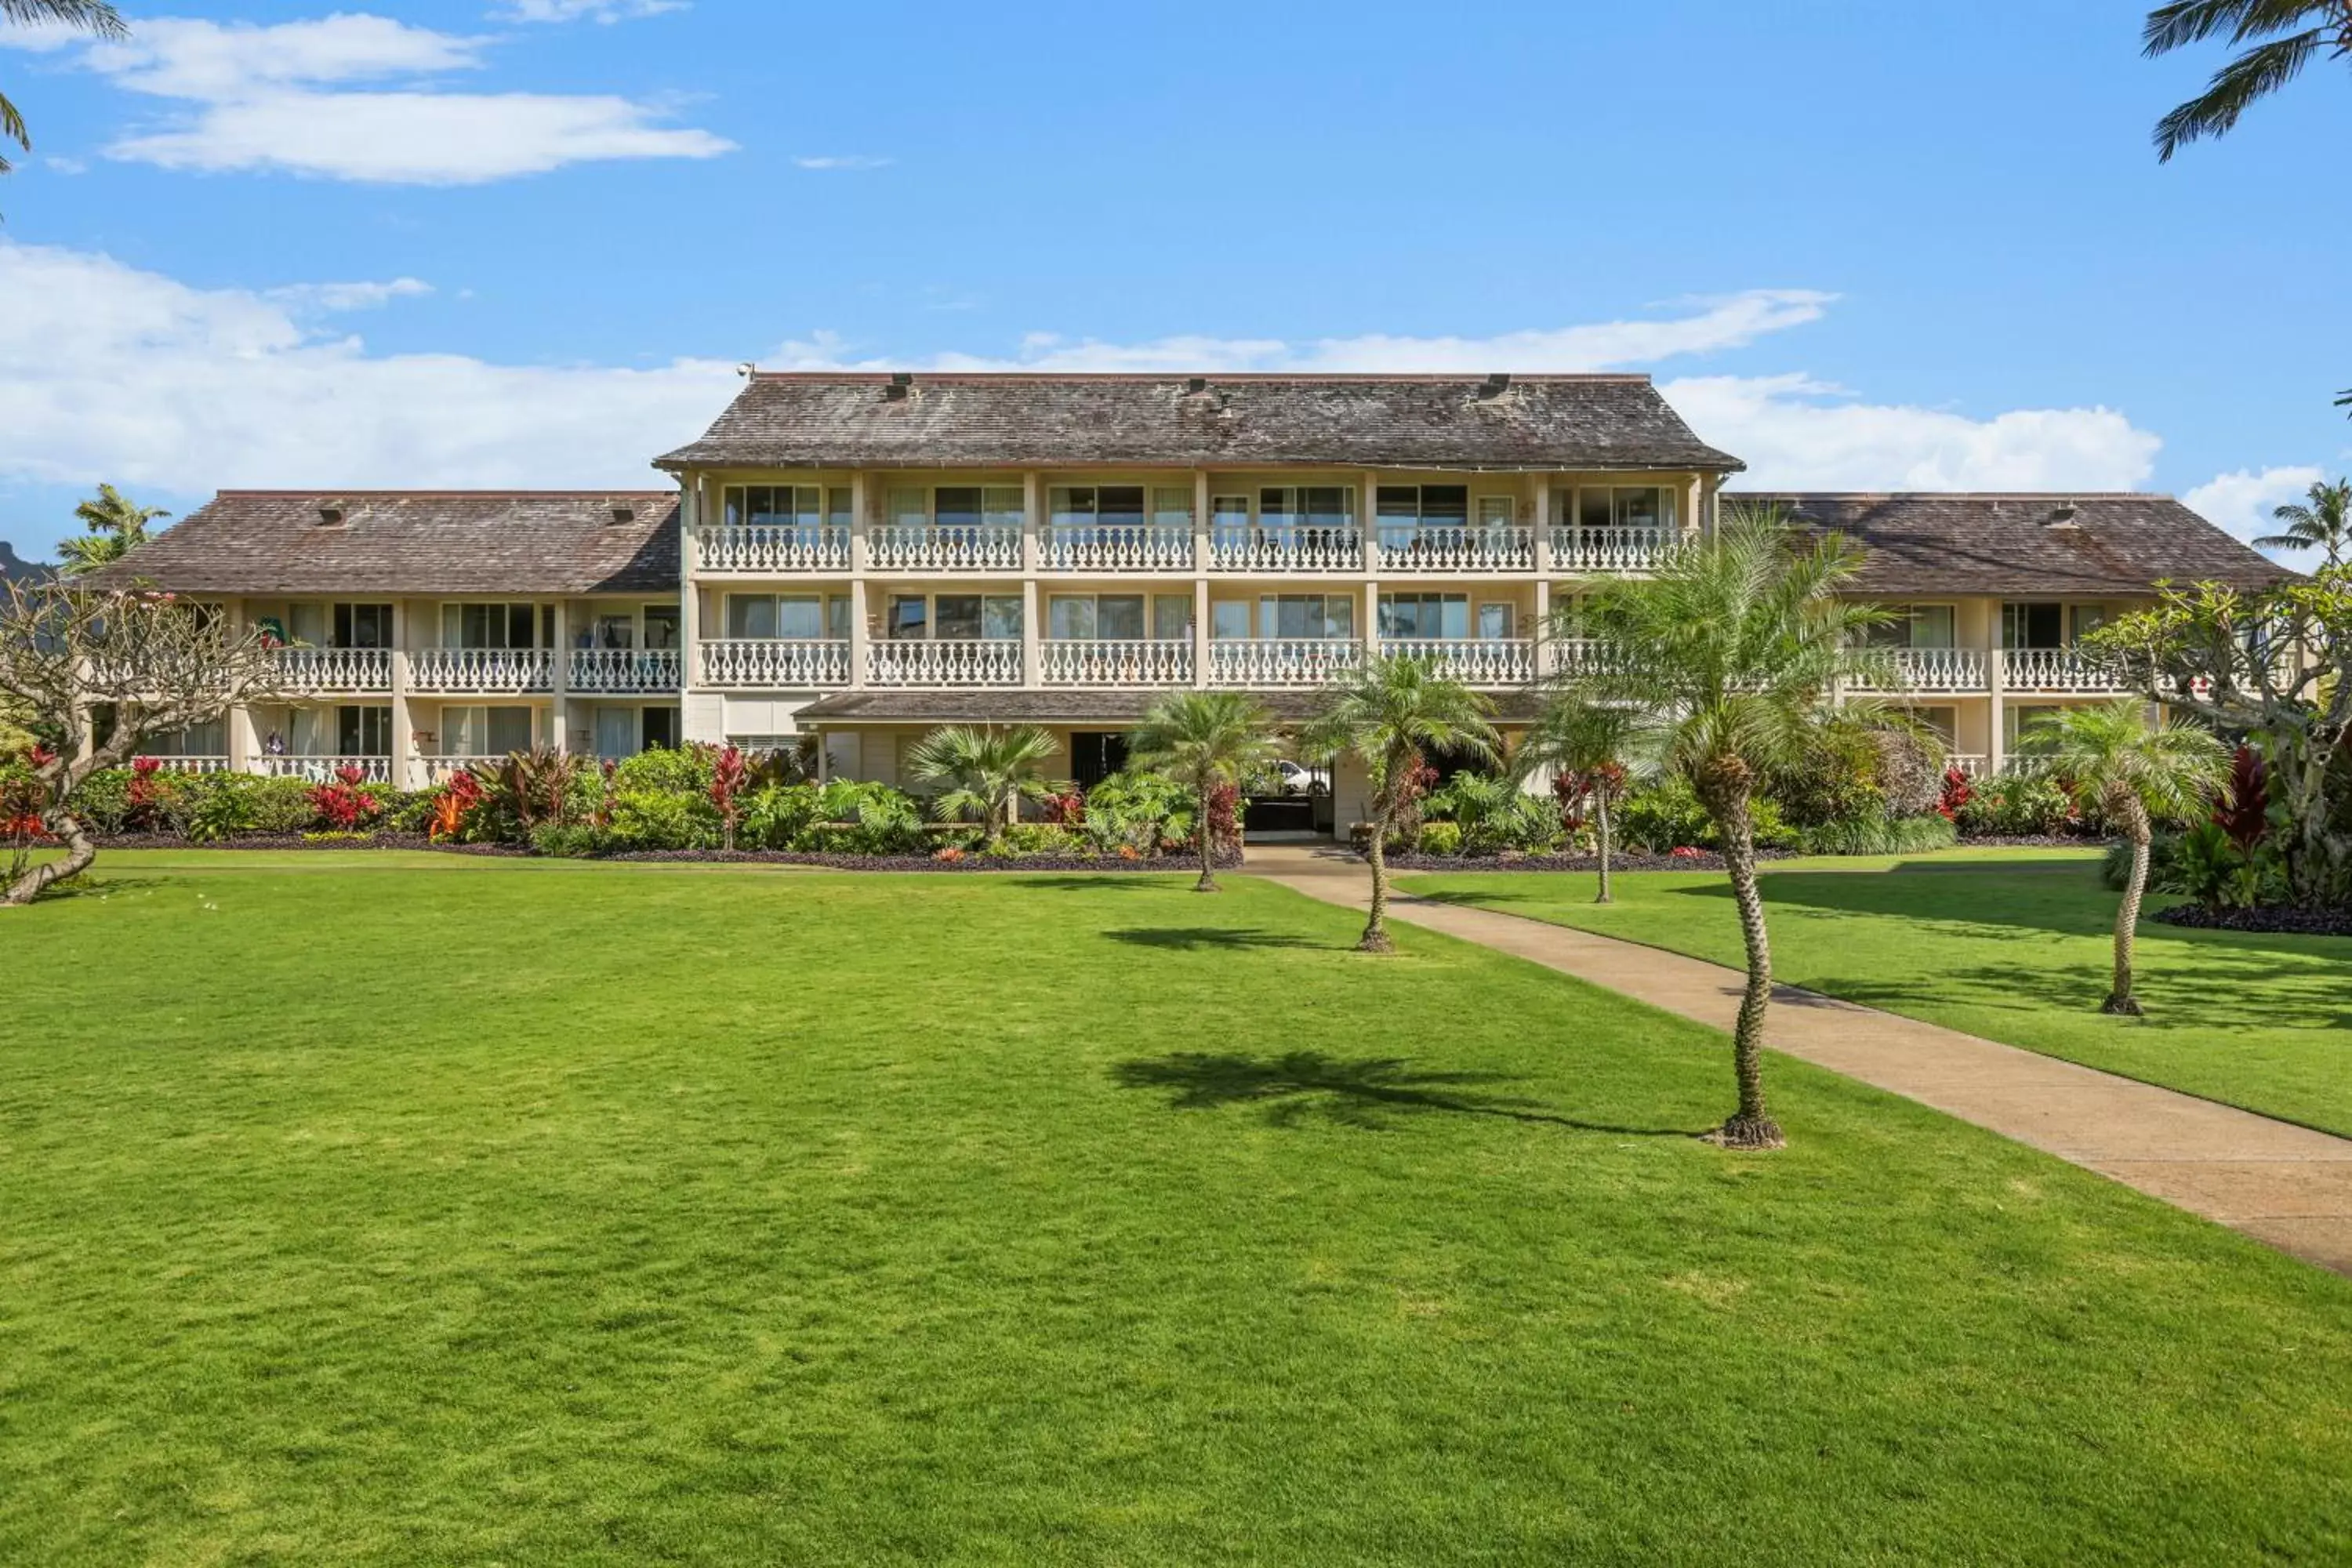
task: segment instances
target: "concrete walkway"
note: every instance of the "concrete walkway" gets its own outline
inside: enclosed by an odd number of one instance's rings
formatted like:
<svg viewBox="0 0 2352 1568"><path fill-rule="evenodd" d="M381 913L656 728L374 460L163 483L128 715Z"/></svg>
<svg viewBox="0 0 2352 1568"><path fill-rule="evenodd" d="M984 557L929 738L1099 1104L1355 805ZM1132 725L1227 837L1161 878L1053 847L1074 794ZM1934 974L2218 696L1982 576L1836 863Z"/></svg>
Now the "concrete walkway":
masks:
<svg viewBox="0 0 2352 1568"><path fill-rule="evenodd" d="M2352 1142L1949 1029L1789 987L1780 987L1767 1028L1770 1047L1917 1101L2071 1162L2336 1272L2352 1275ZM1391 917L1519 957L1727 1032L1733 1025L1745 976L1740 972L1644 946L1491 910L1404 897L1392 899ZM1369 875L1360 859L1338 851L1283 846L1250 848L1246 871L1318 900L1360 910L1369 902Z"/></svg>

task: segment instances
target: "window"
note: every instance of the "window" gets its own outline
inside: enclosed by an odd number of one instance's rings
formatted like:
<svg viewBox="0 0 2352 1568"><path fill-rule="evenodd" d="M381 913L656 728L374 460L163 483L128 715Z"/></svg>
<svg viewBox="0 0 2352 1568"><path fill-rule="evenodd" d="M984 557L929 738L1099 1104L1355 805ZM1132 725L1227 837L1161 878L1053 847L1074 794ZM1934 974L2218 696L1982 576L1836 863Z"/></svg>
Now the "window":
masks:
<svg viewBox="0 0 2352 1568"><path fill-rule="evenodd" d="M1516 605L1507 600L1481 602L1477 607L1477 637L1483 640L1506 640L1514 637Z"/></svg>
<svg viewBox="0 0 2352 1568"><path fill-rule="evenodd" d="M675 707L648 707L642 710L641 737L644 749L677 750L679 744L679 710Z"/></svg>
<svg viewBox="0 0 2352 1568"><path fill-rule="evenodd" d="M344 705L338 708L335 755L360 757L389 756L391 752L392 710L389 706Z"/></svg>
<svg viewBox="0 0 2352 1568"><path fill-rule="evenodd" d="M1427 593L1382 594L1380 603L1380 635L1386 639L1461 639L1468 637L1468 599L1465 594Z"/></svg>
<svg viewBox="0 0 2352 1568"><path fill-rule="evenodd" d="M2023 735L2030 731L2035 723L2046 717L2060 711L2061 704L2021 704L2006 706L2003 710L2004 750L2015 752Z"/></svg>
<svg viewBox="0 0 2352 1568"><path fill-rule="evenodd" d="M924 640L929 637L928 600L925 595L892 595L888 603L887 637L891 640Z"/></svg>
<svg viewBox="0 0 2352 1568"><path fill-rule="evenodd" d="M1475 523L1481 531L1489 533L1507 530L1516 525L1517 519L1517 507L1516 499L1510 496L1483 495L1475 499Z"/></svg>
<svg viewBox="0 0 2352 1568"><path fill-rule="evenodd" d="M1573 522L1581 530L1597 531L1613 528L1651 531L1672 530L1675 524L1675 500L1673 489L1661 487L1616 487L1587 486L1555 496L1555 520Z"/></svg>
<svg viewBox="0 0 2352 1568"><path fill-rule="evenodd" d="M1957 748L1957 709L1950 706L1932 706L1914 710L1913 714L1924 726L1938 736L1947 751Z"/></svg>
<svg viewBox="0 0 2352 1568"><path fill-rule="evenodd" d="M206 757L226 756L225 720L215 719L178 730L152 732L142 739L143 754L163 757Z"/></svg>
<svg viewBox="0 0 2352 1568"><path fill-rule="evenodd" d="M1018 640L1022 636L1022 599L1016 595L940 595L933 599L933 640ZM894 599L894 606L906 601Z"/></svg>
<svg viewBox="0 0 2352 1568"><path fill-rule="evenodd" d="M1018 531L1026 512L1022 487L939 487L928 492L920 489L906 488L890 490L888 500L889 521L897 526L919 530L928 527L968 535L984 526Z"/></svg>
<svg viewBox="0 0 2352 1568"><path fill-rule="evenodd" d="M1152 521L1157 529L1165 532L1190 534L1193 520L1193 492L1190 487L1156 487L1152 492Z"/></svg>
<svg viewBox="0 0 2352 1568"><path fill-rule="evenodd" d="M513 603L506 604L449 604L443 606L443 647L467 649L530 648L541 645L539 639L541 617L530 604ZM550 606L545 618L551 631L552 610Z"/></svg>
<svg viewBox="0 0 2352 1568"><path fill-rule="evenodd" d="M1948 605L1891 605L1884 606L1896 617L1892 621L1868 629L1868 640L1871 646L1894 648L1951 648L1955 647L1955 607Z"/></svg>
<svg viewBox="0 0 2352 1568"><path fill-rule="evenodd" d="M1354 488L1340 485L1336 487L1267 487L1259 491L1260 525L1269 529L1286 528L1338 529L1351 526L1354 521Z"/></svg>
<svg viewBox="0 0 2352 1568"><path fill-rule="evenodd" d="M1460 531L1468 521L1468 489L1461 485L1426 485L1423 486L1380 486L1376 492L1377 517L1384 533Z"/></svg>
<svg viewBox="0 0 2352 1568"><path fill-rule="evenodd" d="M2077 604L2068 606L2068 642L2070 646L2105 622L2108 617L2105 605L2092 604Z"/></svg>
<svg viewBox="0 0 2352 1568"><path fill-rule="evenodd" d="M846 529L852 519L852 490L847 487L787 486L728 486L723 493L725 521L728 524L788 527L814 537L822 527Z"/></svg>
<svg viewBox="0 0 2352 1568"><path fill-rule="evenodd" d="M601 758L618 759L634 754L638 746L637 714L634 709L605 706L596 710L595 733L597 753Z"/></svg>
<svg viewBox="0 0 2352 1568"><path fill-rule="evenodd" d="M738 639L769 639L776 637L776 596L772 595L727 595L727 636Z"/></svg>
<svg viewBox="0 0 2352 1568"><path fill-rule="evenodd" d="M1356 597L1350 595L1267 595L1259 599L1259 637L1309 639L1351 639L1356 636L1353 616Z"/></svg>
<svg viewBox="0 0 2352 1568"><path fill-rule="evenodd" d="M1238 533L1246 533L1251 522L1251 500L1246 495L1223 495L1213 498L1211 505L1212 526L1213 531L1228 536Z"/></svg>
<svg viewBox="0 0 2352 1568"><path fill-rule="evenodd" d="M453 756L488 756L530 750L532 743L532 710L527 706L453 706L443 709L443 754Z"/></svg>
<svg viewBox="0 0 2352 1568"><path fill-rule="evenodd" d="M828 637L845 640L847 597L814 595L727 595L728 634L730 638L815 640ZM840 614L831 613L837 605Z"/></svg>
<svg viewBox="0 0 2352 1568"><path fill-rule="evenodd" d="M2064 605L2053 603L2004 603L2002 612L2002 647L2009 650L2054 648L2064 646Z"/></svg>
<svg viewBox="0 0 2352 1568"><path fill-rule="evenodd" d="M1252 637L1252 604L1247 601L1220 600L1212 605L1212 637L1217 640L1243 640Z"/></svg>
<svg viewBox="0 0 2352 1568"><path fill-rule="evenodd" d="M1048 493L1053 525L1057 533L1075 533L1082 536L1098 531L1139 530L1145 519L1144 489L1139 486L1053 487ZM1189 527L1189 505L1184 526Z"/></svg>
<svg viewBox="0 0 2352 1568"><path fill-rule="evenodd" d="M1049 602L1048 636L1056 639L1144 640L1145 599L1142 595L1053 595Z"/></svg>
<svg viewBox="0 0 2352 1568"><path fill-rule="evenodd" d="M1152 602L1153 636L1160 640L1190 640L1194 629L1194 599L1191 594L1155 595Z"/></svg>
<svg viewBox="0 0 2352 1568"><path fill-rule="evenodd" d="M338 604L333 606L333 646L341 648L389 649L393 645L393 606L389 604Z"/></svg>
<svg viewBox="0 0 2352 1568"><path fill-rule="evenodd" d="M680 647L680 607L676 605L646 605L643 611L645 647L650 650L675 650Z"/></svg>
<svg viewBox="0 0 2352 1568"><path fill-rule="evenodd" d="M600 615L595 620L590 647L607 649L630 649L635 646L635 618L627 613Z"/></svg>

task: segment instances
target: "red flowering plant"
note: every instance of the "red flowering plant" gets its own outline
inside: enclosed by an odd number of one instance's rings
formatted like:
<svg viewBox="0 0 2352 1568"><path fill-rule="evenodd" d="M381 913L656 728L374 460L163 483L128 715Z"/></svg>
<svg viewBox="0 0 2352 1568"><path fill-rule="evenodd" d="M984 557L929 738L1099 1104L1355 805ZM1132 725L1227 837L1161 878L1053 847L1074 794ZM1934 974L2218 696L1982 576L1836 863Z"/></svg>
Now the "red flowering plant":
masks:
<svg viewBox="0 0 2352 1568"><path fill-rule="evenodd" d="M1207 796L1208 820L1204 826L1209 835L1213 852L1218 854L1237 854L1241 847L1241 829L1239 818L1240 790L1237 784L1227 783L1213 788Z"/></svg>
<svg viewBox="0 0 2352 1568"><path fill-rule="evenodd" d="M2210 820L2221 827L2242 856L2250 861L2268 829L2267 767L2259 754L2250 746L2242 743L2234 752L2228 784L2215 798Z"/></svg>
<svg viewBox="0 0 2352 1568"><path fill-rule="evenodd" d="M1082 826L1086 820L1086 805L1083 794L1074 787L1066 792L1045 795L1042 799L1041 809L1046 824L1073 827Z"/></svg>
<svg viewBox="0 0 2352 1568"><path fill-rule="evenodd" d="M719 751L714 760L712 782L709 786L709 798L721 817L723 848L731 853L736 849L738 826L741 813L740 799L750 782L750 769L739 747L730 744Z"/></svg>
<svg viewBox="0 0 2352 1568"><path fill-rule="evenodd" d="M485 799L485 792L479 779L469 771L460 771L451 775L441 786L433 798L428 837L434 842L460 837L466 827L470 815Z"/></svg>
<svg viewBox="0 0 2352 1568"><path fill-rule="evenodd" d="M159 759L150 756L136 756L131 761L125 816L126 825L146 829L153 828L163 802L163 786L159 779L162 765Z"/></svg>
<svg viewBox="0 0 2352 1568"><path fill-rule="evenodd" d="M1701 858L1704 853L1701 849L1689 846L1677 846L1669 850L1669 858L1675 859L1694 859Z"/></svg>
<svg viewBox="0 0 2352 1568"><path fill-rule="evenodd" d="M55 761L55 756L36 743L25 752L26 771L0 771L0 838L5 838L9 858L8 880L12 883L23 874L34 846L50 837L42 814L45 793L35 770Z"/></svg>
<svg viewBox="0 0 2352 1568"><path fill-rule="evenodd" d="M1973 784L1965 772L1957 766L1948 766L1942 780L1936 809L1946 820L1957 822L1960 812L1974 798L1975 791Z"/></svg>
<svg viewBox="0 0 2352 1568"><path fill-rule="evenodd" d="M347 763L337 771L332 780L309 790L308 796L315 816L325 830L337 833L352 833L380 810L379 803L363 787L366 782L363 769Z"/></svg>

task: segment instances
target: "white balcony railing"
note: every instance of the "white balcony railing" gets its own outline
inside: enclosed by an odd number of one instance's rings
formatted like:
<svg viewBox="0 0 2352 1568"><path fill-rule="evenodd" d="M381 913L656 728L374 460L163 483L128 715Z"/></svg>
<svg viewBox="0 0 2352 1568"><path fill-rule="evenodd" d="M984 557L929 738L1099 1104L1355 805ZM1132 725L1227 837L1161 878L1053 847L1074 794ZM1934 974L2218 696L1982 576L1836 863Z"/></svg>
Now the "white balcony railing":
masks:
<svg viewBox="0 0 2352 1568"><path fill-rule="evenodd" d="M391 690L391 651L378 648L287 647L277 650L274 657L282 678L291 689L306 690L369 692Z"/></svg>
<svg viewBox="0 0 2352 1568"><path fill-rule="evenodd" d="M1965 776L1972 779L1985 776L1990 770L1990 758L1982 753L1954 752L1948 752L1946 760L1948 768L1957 769Z"/></svg>
<svg viewBox="0 0 2352 1568"><path fill-rule="evenodd" d="M552 654L545 649L475 649L429 648L412 654L412 684L419 690L462 693L521 693L550 690L551 682Z"/></svg>
<svg viewBox="0 0 2352 1568"><path fill-rule="evenodd" d="M955 687L1019 686L1023 679L1021 642L1004 639L961 639L935 641L883 641L869 645L867 679L876 686Z"/></svg>
<svg viewBox="0 0 2352 1568"><path fill-rule="evenodd" d="M1553 570L1563 573L1622 572L1647 570L1678 536L1673 530L1653 527L1623 527L1585 528L1573 525L1555 525L1549 531Z"/></svg>
<svg viewBox="0 0 2352 1568"><path fill-rule="evenodd" d="M1987 661L1980 650L1958 648L1900 648L1889 650L1895 680L1885 683L1874 679L1857 683L1863 689L1895 689L1917 692L1978 692L1987 689Z"/></svg>
<svg viewBox="0 0 2352 1568"><path fill-rule="evenodd" d="M876 571L938 570L957 571L1019 571L1023 565L1021 531L1018 526L996 524L941 527L886 523L874 527L869 536L869 565Z"/></svg>
<svg viewBox="0 0 2352 1568"><path fill-rule="evenodd" d="M675 649L643 649L597 648L571 650L567 668L567 688L572 692L596 694L667 693L678 689L682 658Z"/></svg>
<svg viewBox="0 0 2352 1568"><path fill-rule="evenodd" d="M1298 525L1219 528L1212 532L1211 567L1214 571L1250 573L1323 573L1360 571L1363 563L1362 534L1353 526Z"/></svg>
<svg viewBox="0 0 2352 1568"><path fill-rule="evenodd" d="M2009 690L2043 692L2098 692L2126 689L2124 682L2115 671L2101 667L2069 649L2056 648L2007 649L2000 653L2003 684Z"/></svg>
<svg viewBox="0 0 2352 1568"><path fill-rule="evenodd" d="M1380 526L1375 534L1378 568L1383 572L1438 573L1527 572L1534 567L1533 531L1525 527L1432 528L1422 526Z"/></svg>
<svg viewBox="0 0 2352 1568"><path fill-rule="evenodd" d="M1322 685L1339 672L1356 667L1363 658L1362 643L1351 638L1281 638L1274 639L1220 639L1210 643L1210 685L1221 687L1310 687Z"/></svg>
<svg viewBox="0 0 2352 1568"><path fill-rule="evenodd" d="M1049 639L1040 644L1042 681L1048 685L1122 687L1188 685L1192 678L1192 646L1190 640L1133 640Z"/></svg>
<svg viewBox="0 0 2352 1568"><path fill-rule="evenodd" d="M741 688L810 688L847 686L850 679L850 644L845 639L724 639L700 643L700 681L708 686Z"/></svg>
<svg viewBox="0 0 2352 1568"><path fill-rule="evenodd" d="M845 528L819 525L713 525L696 531L698 569L712 572L764 574L847 571L850 564L849 531Z"/></svg>
<svg viewBox="0 0 2352 1568"><path fill-rule="evenodd" d="M205 774L228 772L230 760L225 755L164 755L144 754L143 760L154 762L162 772L182 774Z"/></svg>
<svg viewBox="0 0 2352 1568"><path fill-rule="evenodd" d="M1188 530L1143 525L1047 530L1040 539L1041 563L1047 571L1189 571L1193 563L1192 537Z"/></svg>
<svg viewBox="0 0 2352 1568"><path fill-rule="evenodd" d="M1528 639L1501 638L1494 639L1381 639L1381 654L1433 660L1440 676L1471 686L1513 686L1529 683L1534 674L1533 644Z"/></svg>
<svg viewBox="0 0 2352 1568"><path fill-rule="evenodd" d="M266 776L297 778L320 785L337 780L344 768L357 769L366 782L391 783L393 760L386 756L315 756L279 755L260 757L254 764L255 771Z"/></svg>
<svg viewBox="0 0 2352 1568"><path fill-rule="evenodd" d="M510 753L456 754L428 756L421 759L430 783L436 784L445 782L455 773L469 771L478 766L496 767L505 762Z"/></svg>
<svg viewBox="0 0 2352 1568"><path fill-rule="evenodd" d="M1550 638L1542 643L1538 656L1542 674L1568 677L1584 677L1608 673L1611 661L1601 645L1589 639L1574 638Z"/></svg>

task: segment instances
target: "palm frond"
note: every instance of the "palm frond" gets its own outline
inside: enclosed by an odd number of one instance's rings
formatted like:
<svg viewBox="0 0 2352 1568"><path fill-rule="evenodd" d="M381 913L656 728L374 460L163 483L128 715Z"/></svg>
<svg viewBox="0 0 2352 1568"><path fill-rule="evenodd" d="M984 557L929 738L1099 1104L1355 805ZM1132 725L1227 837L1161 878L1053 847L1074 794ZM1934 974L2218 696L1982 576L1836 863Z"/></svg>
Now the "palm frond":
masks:
<svg viewBox="0 0 2352 1568"><path fill-rule="evenodd" d="M2176 107L2158 121L2152 137L2161 162L2168 162L2180 147L2197 140L2221 135L2231 130L2252 103L2294 80L2328 37L2322 30L2313 29L2249 49L2216 72L2203 93Z"/></svg>
<svg viewBox="0 0 2352 1568"><path fill-rule="evenodd" d="M2175 0L2152 10L2144 21L2143 57L2153 58L2226 32L2235 44L2298 26L2314 17L2341 14L2341 5L2324 0Z"/></svg>
<svg viewBox="0 0 2352 1568"><path fill-rule="evenodd" d="M112 41L128 37L130 29L115 7L106 0L0 0L0 18L15 25L27 26L62 26Z"/></svg>

